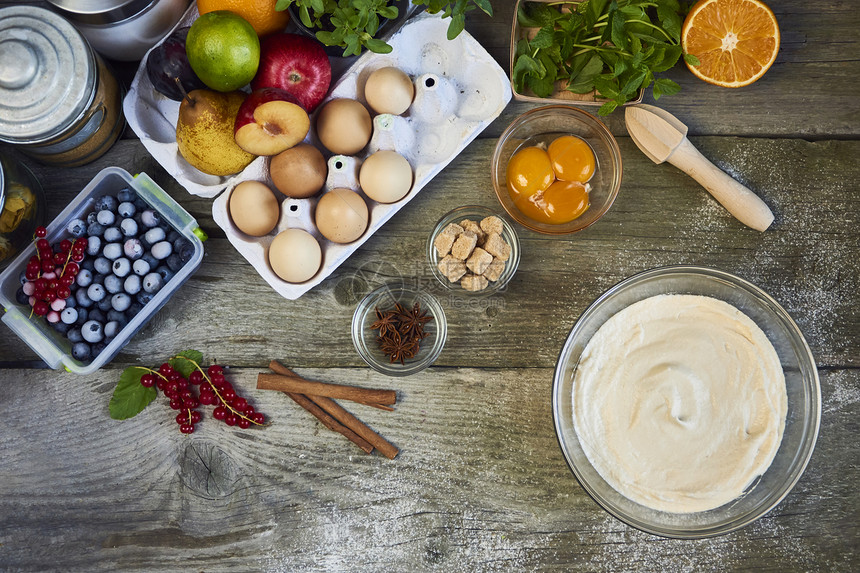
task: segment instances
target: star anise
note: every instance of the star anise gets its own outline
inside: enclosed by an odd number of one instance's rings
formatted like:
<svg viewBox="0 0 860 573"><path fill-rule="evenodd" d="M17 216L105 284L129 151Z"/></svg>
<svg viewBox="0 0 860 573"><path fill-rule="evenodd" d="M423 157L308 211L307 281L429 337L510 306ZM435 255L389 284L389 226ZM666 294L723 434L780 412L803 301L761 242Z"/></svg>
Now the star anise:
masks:
<svg viewBox="0 0 860 573"><path fill-rule="evenodd" d="M390 363L399 362L404 365L406 360L413 358L417 352L419 347L419 339L403 337L396 331L386 337L379 337L381 351L390 357Z"/></svg>
<svg viewBox="0 0 860 573"><path fill-rule="evenodd" d="M381 312L377 306L375 310L378 320L371 324L371 329L379 331L380 338L384 337L388 334L396 332L397 323L396 320L396 313L391 311Z"/></svg>
<svg viewBox="0 0 860 573"><path fill-rule="evenodd" d="M422 311L420 307L420 303L416 302L411 309L407 310L400 306L400 310L396 318L399 324L398 331L405 335L422 339L428 335L424 331L424 324L432 320L432 316L428 315L427 311Z"/></svg>

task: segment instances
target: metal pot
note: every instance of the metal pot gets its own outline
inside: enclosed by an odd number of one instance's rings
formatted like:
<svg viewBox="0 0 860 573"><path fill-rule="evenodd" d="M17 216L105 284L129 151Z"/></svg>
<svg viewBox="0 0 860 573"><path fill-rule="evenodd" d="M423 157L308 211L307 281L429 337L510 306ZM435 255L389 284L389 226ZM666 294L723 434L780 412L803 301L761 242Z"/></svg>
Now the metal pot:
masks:
<svg viewBox="0 0 860 573"><path fill-rule="evenodd" d="M132 61L140 60L148 50L162 39L174 27L188 7L190 0L47 0L56 8L59 13L70 20L88 40L94 49L106 57L117 60Z"/></svg>

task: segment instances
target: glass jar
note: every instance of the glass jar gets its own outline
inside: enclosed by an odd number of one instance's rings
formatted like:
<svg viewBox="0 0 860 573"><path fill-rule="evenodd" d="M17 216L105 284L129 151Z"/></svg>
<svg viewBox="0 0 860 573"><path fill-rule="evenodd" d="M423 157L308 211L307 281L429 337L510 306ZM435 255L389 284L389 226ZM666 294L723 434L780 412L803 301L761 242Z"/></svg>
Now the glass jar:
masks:
<svg viewBox="0 0 860 573"><path fill-rule="evenodd" d="M23 152L45 163L68 167L83 165L103 155L118 138L124 127L121 89L115 78L77 30L62 17L46 9L30 6L0 8L0 90L0 141L15 145Z"/></svg>
<svg viewBox="0 0 860 573"><path fill-rule="evenodd" d="M0 270L4 269L23 248L31 242L36 227L44 224L46 212L44 195L40 184L31 171L21 163L8 156L0 154Z"/></svg>

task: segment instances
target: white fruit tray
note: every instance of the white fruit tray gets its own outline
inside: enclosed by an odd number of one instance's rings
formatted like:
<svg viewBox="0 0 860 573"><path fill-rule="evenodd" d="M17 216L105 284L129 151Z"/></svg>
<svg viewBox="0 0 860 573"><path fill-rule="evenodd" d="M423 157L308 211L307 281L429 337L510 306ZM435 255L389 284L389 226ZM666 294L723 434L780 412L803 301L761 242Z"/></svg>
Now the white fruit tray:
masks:
<svg viewBox="0 0 860 573"><path fill-rule="evenodd" d="M380 115L374 117L374 136L366 149L356 157L328 156L329 173L324 192L338 186L358 190L357 171L365 157L380 149L396 150L408 160L414 172L414 185L405 198L393 204L376 203L363 195L369 210L369 227L360 239L348 244L336 244L323 238L313 225L313 212L317 199L293 199L281 197L281 219L270 235L257 238L242 234L231 221L228 209L229 195L235 185L246 180L258 180L271 185L268 174L268 157L259 157L241 172L229 177L209 176L192 167L179 155L175 139L175 127L179 104L155 91L148 79L143 60L124 103L126 118L149 152L190 193L205 197L217 197L213 203L213 217L235 247L279 294L289 299L296 299L325 279L380 227L396 213L503 111L512 96L506 73L471 35L463 31L453 42L446 39L448 20L422 13L408 21L387 41L394 49L388 54L365 53L334 83L327 99L343 97L356 99L366 104L363 93L367 76L376 69L388 66L398 67L414 79L416 91L412 106L402 116ZM302 283L289 283L276 276L267 262L267 250L277 233L292 227L304 228L319 240L323 255L322 267L311 279ZM198 15L193 7L178 26L187 25ZM306 141L319 145L312 130Z"/></svg>

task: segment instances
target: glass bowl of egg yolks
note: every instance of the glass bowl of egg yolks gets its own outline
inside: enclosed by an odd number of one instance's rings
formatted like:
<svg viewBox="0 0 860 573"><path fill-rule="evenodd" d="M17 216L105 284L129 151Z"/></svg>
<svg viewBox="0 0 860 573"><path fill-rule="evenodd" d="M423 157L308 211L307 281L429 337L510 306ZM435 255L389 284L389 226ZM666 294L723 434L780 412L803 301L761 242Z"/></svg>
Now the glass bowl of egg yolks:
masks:
<svg viewBox="0 0 860 573"><path fill-rule="evenodd" d="M526 228L545 234L567 234L579 231L595 223L612 205L620 189L622 168L620 151L615 139L603 123L590 114L574 107L563 105L549 105L527 111L515 119L499 138L492 159L493 187L502 206L511 217Z"/></svg>

